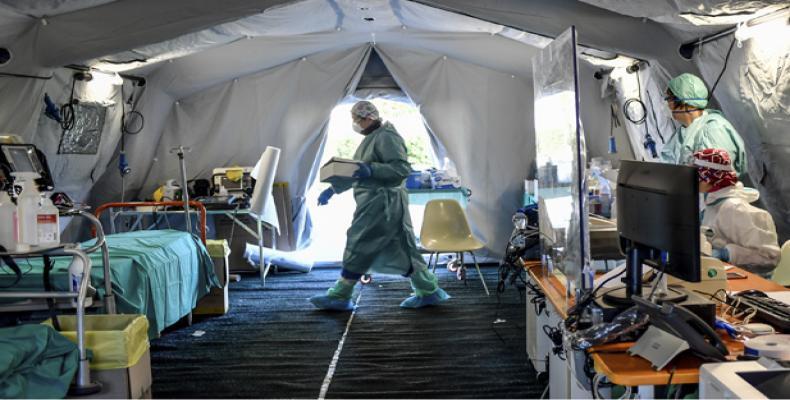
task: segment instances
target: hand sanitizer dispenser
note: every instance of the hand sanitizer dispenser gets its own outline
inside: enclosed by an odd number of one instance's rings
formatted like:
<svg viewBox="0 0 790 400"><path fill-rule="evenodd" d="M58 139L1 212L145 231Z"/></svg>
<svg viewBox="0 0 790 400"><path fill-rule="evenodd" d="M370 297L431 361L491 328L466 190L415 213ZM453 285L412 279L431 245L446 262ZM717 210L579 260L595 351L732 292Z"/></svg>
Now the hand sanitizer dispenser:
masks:
<svg viewBox="0 0 790 400"><path fill-rule="evenodd" d="M17 199L16 219L15 217L17 233L17 251L29 251L31 246L38 246L38 240L37 218L40 205L40 197L35 182L39 175L35 173L25 172L13 172L14 184L22 187L22 190Z"/></svg>
<svg viewBox="0 0 790 400"><path fill-rule="evenodd" d="M17 233L15 219L16 209L16 205L12 202L11 198L6 191L0 191L0 244L8 251L15 251L17 246Z"/></svg>

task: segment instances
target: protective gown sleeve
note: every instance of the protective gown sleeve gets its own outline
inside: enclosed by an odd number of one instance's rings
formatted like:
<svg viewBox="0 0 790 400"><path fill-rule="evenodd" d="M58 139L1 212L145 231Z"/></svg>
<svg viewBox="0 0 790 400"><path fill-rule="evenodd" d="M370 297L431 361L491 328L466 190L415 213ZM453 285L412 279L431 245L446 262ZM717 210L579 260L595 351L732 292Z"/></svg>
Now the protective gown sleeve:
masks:
<svg viewBox="0 0 790 400"><path fill-rule="evenodd" d="M336 195L344 192L351 188L353 184L353 181L349 179L350 180L341 180L334 182L331 183L331 186Z"/></svg>
<svg viewBox="0 0 790 400"><path fill-rule="evenodd" d="M770 215L765 211L742 202L727 202L721 205L719 213L719 220L728 222L720 224L720 229L728 231L723 233L730 242L725 246L729 253L731 264L740 265L777 266L781 252L779 247L775 225Z"/></svg>
<svg viewBox="0 0 790 400"><path fill-rule="evenodd" d="M398 184L408 177L411 171L411 167L407 159L407 152L405 144L402 138L398 134L390 132L383 132L377 139L375 145L375 151L378 161L370 163L372 174L371 178L386 183Z"/></svg>
<svg viewBox="0 0 790 400"><path fill-rule="evenodd" d="M739 135L729 123L721 117L716 118L712 118L703 125L700 132L695 137L694 143L689 148L683 149L690 153L686 156L690 158L693 152L704 149L713 148L724 149L729 153L734 168L739 176L746 172L746 155L743 149L744 145Z"/></svg>

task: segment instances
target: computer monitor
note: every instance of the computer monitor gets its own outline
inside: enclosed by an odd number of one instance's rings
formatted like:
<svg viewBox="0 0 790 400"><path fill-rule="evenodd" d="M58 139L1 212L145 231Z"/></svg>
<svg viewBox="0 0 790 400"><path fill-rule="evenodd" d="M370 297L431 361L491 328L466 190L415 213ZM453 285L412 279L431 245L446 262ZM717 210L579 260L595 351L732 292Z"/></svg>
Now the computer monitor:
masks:
<svg viewBox="0 0 790 400"><path fill-rule="evenodd" d="M608 292L606 299L613 302L623 301L630 302L631 295L641 295L642 265L646 263L680 279L698 283L701 279L700 252L700 226L698 180L696 168L692 167L650 162L622 161L619 172L616 192L617 212L617 225L622 249L626 255L626 285L624 293Z"/></svg>
<svg viewBox="0 0 790 400"><path fill-rule="evenodd" d="M34 172L39 174L40 178L36 180L40 190L45 191L52 190L54 186L45 155L32 144L4 143L0 142L0 186L5 190L12 180L11 174L15 172Z"/></svg>

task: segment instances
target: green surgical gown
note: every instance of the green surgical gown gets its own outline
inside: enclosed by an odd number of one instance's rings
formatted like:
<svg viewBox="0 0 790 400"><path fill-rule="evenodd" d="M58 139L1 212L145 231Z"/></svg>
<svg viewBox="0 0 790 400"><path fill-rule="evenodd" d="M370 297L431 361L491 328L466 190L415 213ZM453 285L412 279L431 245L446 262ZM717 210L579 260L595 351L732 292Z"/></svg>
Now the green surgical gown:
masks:
<svg viewBox="0 0 790 400"><path fill-rule="evenodd" d="M343 268L349 271L362 274L371 272L387 274L407 275L413 270L427 267L417 248L408 209L408 196L403 183L411 171L411 167L407 159L407 150L402 138L390 123L384 122L380 127L366 136L356 151L353 159L370 164L372 177L341 184L333 183L333 189L338 194L353 187L356 208L351 226L347 232L347 242L343 258Z"/></svg>
<svg viewBox="0 0 790 400"><path fill-rule="evenodd" d="M696 119L687 127L680 127L664 146L661 153L662 160L669 163L687 165L691 163L695 151L711 148L724 149L729 153L733 166L739 176L743 175L747 169L745 147L741 137L736 130L723 116L719 111L709 109L704 111L702 116Z"/></svg>

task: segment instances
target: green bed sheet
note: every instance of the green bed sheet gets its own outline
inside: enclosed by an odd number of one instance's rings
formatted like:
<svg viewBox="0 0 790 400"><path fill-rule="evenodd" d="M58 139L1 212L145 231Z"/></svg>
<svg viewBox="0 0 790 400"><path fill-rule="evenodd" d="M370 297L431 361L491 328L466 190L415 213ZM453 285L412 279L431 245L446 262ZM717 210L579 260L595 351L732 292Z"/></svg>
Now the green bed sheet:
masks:
<svg viewBox="0 0 790 400"><path fill-rule="evenodd" d="M146 315L149 321L149 338L158 337L161 331L189 313L196 305L198 300L209 292L211 287L220 287L219 282L214 272L213 263L202 243L193 236L181 231L171 230L139 231L107 235L107 242L110 254L111 280L118 313ZM24 274L22 280L10 290L40 290L43 286L43 261L39 257L17 261ZM55 290L68 290L68 266L71 258L55 258L50 280ZM104 290L103 269L101 251L91 254L92 265L92 284L102 297ZM4 269L0 274L0 286L5 286L14 281L14 275ZM83 243L83 247L91 246L93 241Z"/></svg>
<svg viewBox="0 0 790 400"><path fill-rule="evenodd" d="M77 369L79 354L77 346L49 326L41 325L22 325L22 326L0 329L0 398L63 398L67 393L71 381Z"/></svg>

